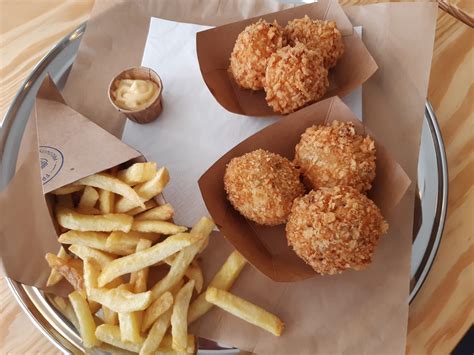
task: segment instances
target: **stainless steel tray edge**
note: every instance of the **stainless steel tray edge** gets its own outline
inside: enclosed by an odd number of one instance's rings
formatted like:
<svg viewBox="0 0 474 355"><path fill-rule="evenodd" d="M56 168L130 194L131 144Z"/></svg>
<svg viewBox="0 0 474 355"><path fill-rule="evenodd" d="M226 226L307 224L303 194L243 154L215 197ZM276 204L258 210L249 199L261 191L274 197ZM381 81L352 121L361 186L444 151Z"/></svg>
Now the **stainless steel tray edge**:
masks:
<svg viewBox="0 0 474 355"><path fill-rule="evenodd" d="M410 304L414 300L425 281L427 276L431 269L435 257L438 251L444 229L447 212L447 207L449 183L447 159L445 147L440 128L433 108L428 100L425 105L425 117L429 117L428 125L433 137L437 137L433 141L438 147L436 157L438 164L438 177L441 178L438 184L438 196L436 208L434 224L430 238L430 244L425 253L422 260L423 267L418 269L414 276L415 283L411 285L411 289L409 299Z"/></svg>

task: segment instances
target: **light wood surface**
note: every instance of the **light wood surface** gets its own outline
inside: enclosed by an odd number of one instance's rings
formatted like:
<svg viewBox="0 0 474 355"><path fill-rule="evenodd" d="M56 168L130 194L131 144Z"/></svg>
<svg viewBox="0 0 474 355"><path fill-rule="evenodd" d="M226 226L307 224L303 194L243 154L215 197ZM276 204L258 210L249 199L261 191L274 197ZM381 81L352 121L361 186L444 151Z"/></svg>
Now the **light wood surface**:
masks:
<svg viewBox="0 0 474 355"><path fill-rule="evenodd" d="M474 117L472 104L474 97L474 30L441 10L438 17L435 47L430 81L429 96L438 117L447 151L449 170L449 193L448 216L441 245L430 273L423 287L410 307L409 328L407 354L449 354L474 321L474 259L473 226L474 208L473 180L474 172ZM35 65L57 41L87 19L94 0L63 1L57 0L0 0L0 117L2 118L22 82ZM52 354L59 353L33 325L19 307L8 289L5 280L0 277L0 353L19 354ZM472 15L474 0L451 0L455 6ZM371 3L375 0L341 0L342 4Z"/></svg>
<svg viewBox="0 0 474 355"><path fill-rule="evenodd" d="M474 26L474 1L467 0L438 0L439 7L450 14L455 17L459 20L472 27Z"/></svg>

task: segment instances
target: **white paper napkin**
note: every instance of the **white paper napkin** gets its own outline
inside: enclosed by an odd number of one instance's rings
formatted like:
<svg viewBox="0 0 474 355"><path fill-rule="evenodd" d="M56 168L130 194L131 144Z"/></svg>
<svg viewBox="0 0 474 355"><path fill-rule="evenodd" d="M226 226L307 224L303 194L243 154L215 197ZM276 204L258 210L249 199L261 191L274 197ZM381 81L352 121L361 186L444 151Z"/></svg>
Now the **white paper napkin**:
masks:
<svg viewBox="0 0 474 355"><path fill-rule="evenodd" d="M277 117L265 118L247 117L230 113L220 106L210 93L201 76L196 53L196 32L210 28L205 26L181 23L152 18L142 61L142 65L153 69L159 74L163 82L163 111L158 119L151 123L142 125L127 121L123 136L125 142L141 152L150 161L155 161L161 166L166 166L170 172L171 180L164 193L165 199L172 204L177 212L175 222L179 224L191 226L202 216L208 213L201 196L197 182L199 178L218 158L246 138L277 120ZM361 88L343 99L358 117L362 117L362 103Z"/></svg>

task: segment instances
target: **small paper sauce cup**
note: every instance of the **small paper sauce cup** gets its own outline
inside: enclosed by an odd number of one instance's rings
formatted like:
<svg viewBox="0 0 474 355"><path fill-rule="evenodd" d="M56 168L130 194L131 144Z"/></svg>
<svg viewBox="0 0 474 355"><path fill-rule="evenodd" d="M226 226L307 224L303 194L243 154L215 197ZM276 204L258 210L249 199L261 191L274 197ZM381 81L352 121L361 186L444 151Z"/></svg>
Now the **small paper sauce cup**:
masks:
<svg viewBox="0 0 474 355"><path fill-rule="evenodd" d="M162 110L162 95L163 87L161 79L156 72L149 68L143 67L132 67L121 72L113 78L109 85L108 92L108 96L111 103L118 111L124 113L127 118L140 124L152 122L158 117ZM149 80L155 83L158 87L158 94L155 100L145 107L137 110L128 110L121 107L116 104L115 90L116 90L121 79Z"/></svg>

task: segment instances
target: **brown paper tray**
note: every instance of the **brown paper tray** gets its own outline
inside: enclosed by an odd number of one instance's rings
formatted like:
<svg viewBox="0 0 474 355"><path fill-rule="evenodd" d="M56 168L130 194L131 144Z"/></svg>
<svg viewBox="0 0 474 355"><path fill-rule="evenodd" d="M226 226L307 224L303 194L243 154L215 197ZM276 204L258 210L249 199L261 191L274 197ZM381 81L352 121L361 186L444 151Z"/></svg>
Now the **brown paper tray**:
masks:
<svg viewBox="0 0 474 355"><path fill-rule="evenodd" d="M262 18L269 22L277 20L280 25L285 26L289 20L306 16L315 19L334 20L342 34L345 47L345 51L335 68L330 71L330 88L324 97L338 96L342 97L348 94L368 79L377 69L377 65L360 38L353 30L352 25L337 1L331 0L320 0L319 2L248 19L232 23L197 33L196 39L197 53L200 69L204 80L213 97L227 110L234 113L250 116L263 116L276 115L266 102L264 91L253 91L240 88L228 74L229 59L237 36L246 26Z"/></svg>
<svg viewBox="0 0 474 355"><path fill-rule="evenodd" d="M293 160L295 146L299 142L301 134L311 125L327 123L335 120L353 122L358 132L362 134L370 134L344 103L338 97L332 97L300 110L283 118L276 123L258 132L242 142L225 154L204 173L199 180L199 186L207 208L218 227L228 241L256 268L274 281L287 282L297 281L311 277L316 276L315 272L300 259L287 244L283 225L272 227L259 225L246 219L235 210L227 200L224 188L223 179L227 163L232 159L259 148L274 152ZM369 195L379 207L385 216L398 204L410 184L410 180L401 167L374 136L376 142L377 154L377 175Z"/></svg>

